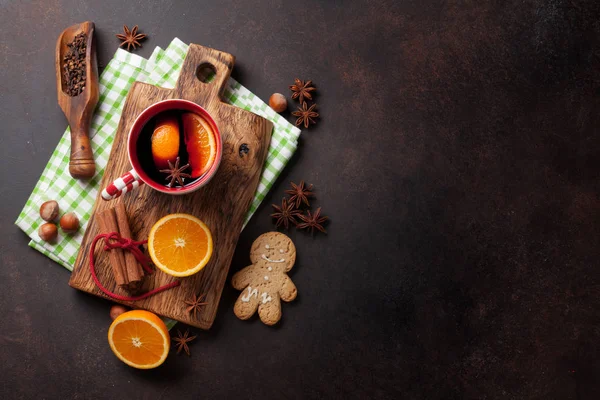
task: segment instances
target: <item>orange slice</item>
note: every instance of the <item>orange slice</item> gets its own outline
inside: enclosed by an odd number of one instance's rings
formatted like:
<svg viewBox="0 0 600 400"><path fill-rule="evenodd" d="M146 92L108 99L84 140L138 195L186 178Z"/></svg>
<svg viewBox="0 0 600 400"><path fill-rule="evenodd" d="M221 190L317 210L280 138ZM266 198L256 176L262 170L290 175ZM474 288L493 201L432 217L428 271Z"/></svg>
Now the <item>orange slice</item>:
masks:
<svg viewBox="0 0 600 400"><path fill-rule="evenodd" d="M172 214L164 217L154 224L150 232L148 240L148 249L152 260L157 267L164 272L173 276L180 277L189 276L198 272L207 264L211 257L213 250L213 242L210 230L199 218L186 214Z"/></svg>
<svg viewBox="0 0 600 400"><path fill-rule="evenodd" d="M151 369L159 366L166 360L170 347L170 339L166 325L158 316L150 312L142 310L133 310L122 314L115 319L111 325L108 332L108 339L111 349L118 358L129 366L140 369Z"/></svg>
<svg viewBox="0 0 600 400"><path fill-rule="evenodd" d="M191 177L195 178L199 177L208 171L215 160L216 156L216 143L212 129L208 123L199 115L192 113L183 113L182 118L184 135L187 151L189 155L189 163L192 169Z"/></svg>
<svg viewBox="0 0 600 400"><path fill-rule="evenodd" d="M169 160L174 163L179 153L180 139L179 126L177 118L174 114L164 113L157 116L155 128L151 140L151 149L154 163L158 170L169 168L168 163Z"/></svg>

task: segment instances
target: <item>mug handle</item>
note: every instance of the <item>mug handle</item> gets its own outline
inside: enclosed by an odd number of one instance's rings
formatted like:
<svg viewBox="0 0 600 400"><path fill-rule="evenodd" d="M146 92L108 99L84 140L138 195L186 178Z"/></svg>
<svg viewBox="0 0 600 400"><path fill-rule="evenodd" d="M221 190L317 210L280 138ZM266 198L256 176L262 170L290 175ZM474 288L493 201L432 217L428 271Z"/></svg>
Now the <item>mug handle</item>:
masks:
<svg viewBox="0 0 600 400"><path fill-rule="evenodd" d="M127 172L107 186L102 192L102 198L108 201L116 198L139 187L143 182L135 170L131 168L131 170Z"/></svg>

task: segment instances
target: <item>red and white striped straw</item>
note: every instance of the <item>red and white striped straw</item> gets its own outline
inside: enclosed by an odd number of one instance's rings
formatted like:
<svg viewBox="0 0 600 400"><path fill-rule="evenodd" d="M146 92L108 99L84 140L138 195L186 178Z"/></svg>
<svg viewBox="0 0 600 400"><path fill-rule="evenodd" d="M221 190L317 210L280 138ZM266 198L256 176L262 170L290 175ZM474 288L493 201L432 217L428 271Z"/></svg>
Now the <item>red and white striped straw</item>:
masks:
<svg viewBox="0 0 600 400"><path fill-rule="evenodd" d="M111 200L116 198L120 196L125 193L129 192L135 189L141 185L141 181L138 174L133 169L123 175L107 186L102 192L102 198L105 200Z"/></svg>

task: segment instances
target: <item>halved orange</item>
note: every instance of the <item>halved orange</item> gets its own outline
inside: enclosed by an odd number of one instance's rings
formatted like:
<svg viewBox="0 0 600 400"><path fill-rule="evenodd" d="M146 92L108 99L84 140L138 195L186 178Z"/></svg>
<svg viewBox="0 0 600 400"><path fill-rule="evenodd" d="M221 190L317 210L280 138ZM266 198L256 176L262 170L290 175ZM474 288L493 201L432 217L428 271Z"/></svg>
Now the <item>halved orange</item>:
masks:
<svg viewBox="0 0 600 400"><path fill-rule="evenodd" d="M140 369L151 369L159 366L166 360L170 347L170 339L166 325L158 316L150 312L142 310L134 310L124 313L117 317L110 326L108 333L108 339L111 349L118 358L129 366Z"/></svg>
<svg viewBox="0 0 600 400"><path fill-rule="evenodd" d="M199 177L208 171L215 160L217 151L215 138L211 127L205 119L194 113L184 113L182 116L183 128L186 147L189 157L188 161L192 169L191 174L193 178Z"/></svg>
<svg viewBox="0 0 600 400"><path fill-rule="evenodd" d="M182 277L189 276L198 272L207 264L211 257L213 249L213 242L210 230L200 219L188 214L170 214L157 221L151 229L148 240L148 249L152 260L157 267L164 272L173 276Z"/></svg>
<svg viewBox="0 0 600 400"><path fill-rule="evenodd" d="M180 136L178 120L176 115L171 113L166 112L161 114L157 118L155 128L151 140L151 149L154 163L158 170L169 168L168 162L169 160L174 163L179 153L180 141Z"/></svg>

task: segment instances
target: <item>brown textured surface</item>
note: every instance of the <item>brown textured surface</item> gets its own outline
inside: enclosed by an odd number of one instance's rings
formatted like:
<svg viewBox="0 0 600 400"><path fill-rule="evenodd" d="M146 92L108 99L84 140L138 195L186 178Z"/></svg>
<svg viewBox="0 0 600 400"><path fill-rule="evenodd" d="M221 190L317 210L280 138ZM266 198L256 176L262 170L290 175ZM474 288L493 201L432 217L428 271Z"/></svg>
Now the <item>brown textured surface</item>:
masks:
<svg viewBox="0 0 600 400"><path fill-rule="evenodd" d="M106 170L100 186L104 188L131 168L127 152L127 138L136 118L149 106L165 99L182 99L192 101L202 106L211 115L219 129L223 144L223 153L221 163L215 175L207 185L191 194L180 196L166 195L143 185L135 191L110 201L103 200L99 191L69 283L72 287L99 296L106 297L93 281L90 270L90 248L96 236L107 231L101 229L95 215L122 203L132 223L132 235L136 238L147 238L153 225L164 216L174 213L186 213L200 218L211 230L214 249L210 261L199 273L180 279L181 285L137 302L120 302L123 304L142 309L204 329L209 329L214 321L229 268L246 213L254 195L267 152L273 124L265 119L242 109L223 103L220 97L233 68L234 58L229 54L192 43L189 48L178 81L173 89L160 88L139 82L134 83L125 103ZM110 264L111 254L104 253L96 245L96 271L100 280L108 290L123 296L131 295L118 287ZM157 269L155 273L145 278L144 291L158 288L173 282L174 278ZM187 313L183 303L193 296L204 293L207 304L199 313ZM206 63L212 64L217 72L211 83L202 83L196 76L197 68ZM243 157L238 156L241 143L248 144L249 153Z"/></svg>
<svg viewBox="0 0 600 400"><path fill-rule="evenodd" d="M71 0L0 2L1 190L0 226L5 234L0 245L0 398L130 398L291 399L339 398L592 400L600 398L600 140L597 133L600 120L600 2L591 0L344 1L267 2L211 1L97 2L84 3ZM68 25L87 19L96 23L100 64L106 64L120 42L113 36L126 24L138 24L150 36L139 53L148 56L156 45L166 46L174 36L236 54L234 77L265 100L274 92L285 93L295 77L316 81L321 122L303 135L297 155L240 237L230 272L248 265L249 248L256 237L272 228L270 203L279 203L289 180L315 183L318 204L331 219L326 237L290 232L299 256L290 276L299 289L298 299L286 305L281 323L272 329L256 319L240 322L231 311L238 292L226 284L214 327L191 344L192 358L170 356L163 369L136 372L119 363L106 345L110 303L68 288L68 272L26 246L27 238L12 225L64 129L65 120L56 103L52 52L57 35Z"/></svg>

